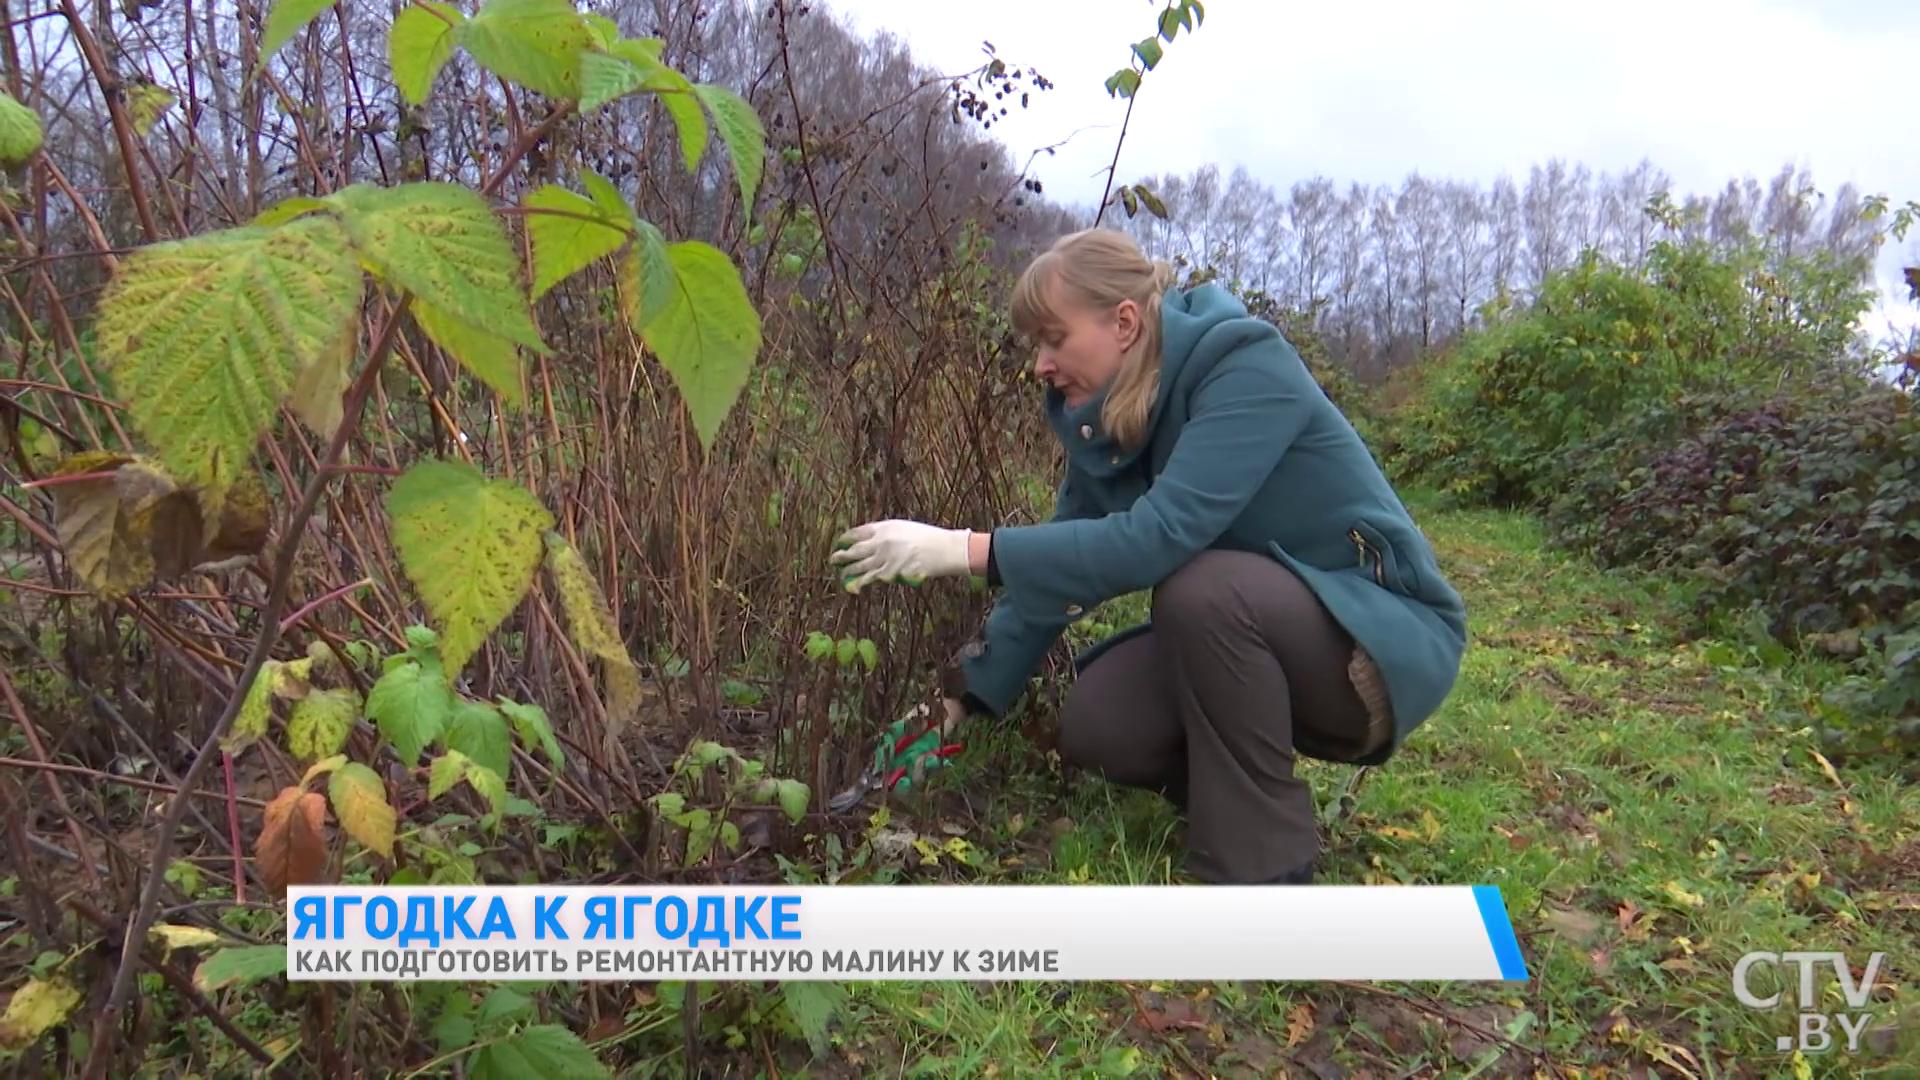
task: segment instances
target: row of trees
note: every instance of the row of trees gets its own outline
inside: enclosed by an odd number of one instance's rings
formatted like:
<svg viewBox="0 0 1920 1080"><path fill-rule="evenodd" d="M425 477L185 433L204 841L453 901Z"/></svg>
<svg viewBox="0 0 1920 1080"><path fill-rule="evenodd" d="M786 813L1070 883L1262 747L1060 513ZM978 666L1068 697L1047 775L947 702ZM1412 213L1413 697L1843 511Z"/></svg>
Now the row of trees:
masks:
<svg viewBox="0 0 1920 1080"><path fill-rule="evenodd" d="M993 135L992 121L1051 86L1015 60L963 74L928 71L892 36L858 37L829 13L753 0L611 0L595 7L628 33L661 36L668 61L692 78L738 89L766 119L770 143L764 202L753 211L770 229L751 235L721 154L686 170L676 130L658 99L638 99L562 126L506 193L548 182L552 163L577 156L621 187L655 220L683 234L716 235L763 275L797 252L802 292L874 293L876 284L907 288L934 272L918 253L950 251L959 220L986 224L997 259L1014 260L1058 233L1091 223L1089 209L1054 204ZM12 37L18 96L49 120L49 142L61 147L66 189L91 193L84 208L50 199L41 253L133 244L242 221L285 197L425 177L475 183L507 134L538 124L537 113L460 55L438 76L448 91L412 108L394 90L385 52L388 4L349 0L264 64L258 58L258 20L217 4L178 10L98 4L89 20L99 48L79 49L58 20L20 23ZM1139 178L1170 214L1110 214L1158 256L1185 256L1312 315L1333 353L1362 374L1404 364L1470 326L1480 305L1502 294L1528 290L1590 248L1633 266L1663 237L1732 245L1758 235L1783 256L1827 253L1868 270L1881 242L1871 201L1850 185L1822 194L1807 171L1789 165L1764 183L1748 177L1711 194L1676 192L1670 177L1647 161L1615 175L1557 159L1486 185L1413 173L1396 187L1309 177L1282 191L1241 168ZM67 260L46 265L53 292L70 295L98 284L99 264ZM170 183L146 191L126 184L120 162L128 144ZM98 90L97 65L127 88L117 124Z"/></svg>
<svg viewBox="0 0 1920 1080"><path fill-rule="evenodd" d="M1479 306L1499 296L1527 292L1590 249L1628 267L1643 267L1654 244L1664 239L1694 242L1727 252L1757 239L1776 259L1827 256L1849 263L1864 280L1883 241L1880 203L1849 184L1823 194L1807 171L1789 165L1764 184L1752 178L1730 182L1714 195L1677 192L1670 177L1648 161L1614 175L1556 159L1533 168L1523 184L1503 175L1488 185L1411 173L1397 188L1311 177L1280 191L1238 167L1225 176L1212 164L1188 174L1144 178L1170 211L1166 219L1143 213L1122 221L1153 254L1206 264L1293 307L1310 312L1332 349L1361 371L1404 364L1472 326Z"/></svg>

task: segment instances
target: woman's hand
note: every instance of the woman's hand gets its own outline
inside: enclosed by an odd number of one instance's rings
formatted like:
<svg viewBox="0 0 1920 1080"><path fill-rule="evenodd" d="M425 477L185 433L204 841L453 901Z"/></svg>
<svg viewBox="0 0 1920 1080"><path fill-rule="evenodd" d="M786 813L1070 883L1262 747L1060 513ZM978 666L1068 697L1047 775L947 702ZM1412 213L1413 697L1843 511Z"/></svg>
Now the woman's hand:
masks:
<svg viewBox="0 0 1920 1080"><path fill-rule="evenodd" d="M924 781L930 773L947 765L949 759L963 748L956 738L956 729L966 716L965 705L954 699L943 697L937 705L943 715L931 716L924 705L897 721L883 736L874 761L884 784L894 790L905 793Z"/></svg>
<svg viewBox="0 0 1920 1080"><path fill-rule="evenodd" d="M908 520L890 519L860 525L841 534L829 561L840 567L845 590L856 593L875 580L917 585L929 578L967 575L972 572L973 548L971 531L948 529Z"/></svg>
<svg viewBox="0 0 1920 1080"><path fill-rule="evenodd" d="M964 748L955 738L956 727L967 717L967 708L958 699L943 697L937 703L917 705L880 735L866 771L855 784L828 801L829 812L844 814L876 790L889 790L908 794L933 772L946 767L950 759Z"/></svg>

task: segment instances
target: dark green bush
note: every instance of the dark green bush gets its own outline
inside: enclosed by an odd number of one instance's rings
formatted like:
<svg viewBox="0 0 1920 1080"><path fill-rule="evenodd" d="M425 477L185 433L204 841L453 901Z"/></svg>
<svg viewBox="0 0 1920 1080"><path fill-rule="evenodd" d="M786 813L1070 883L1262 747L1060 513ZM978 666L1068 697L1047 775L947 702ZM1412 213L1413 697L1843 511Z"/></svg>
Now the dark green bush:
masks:
<svg viewBox="0 0 1920 1080"><path fill-rule="evenodd" d="M1815 645L1860 658L1865 677L1844 688L1827 723L1878 749L1912 748L1907 719L1920 709L1920 411L1913 397L1887 385L1837 377L1822 387L1762 396L1752 391L1690 397L1622 423L1570 454L1560 473L1563 487L1546 514L1555 541L1587 553L1601 564L1673 571L1694 580L1702 629L1715 620L1756 625L1785 646Z"/></svg>
<svg viewBox="0 0 1920 1080"><path fill-rule="evenodd" d="M1387 454L1397 474L1425 480L1450 492L1497 504L1537 504L1553 490L1562 454L1627 419L1696 395L1816 383L1843 369L1854 322L1872 301L1855 267L1821 257L1772 263L1757 249L1727 254L1662 243L1643 268L1621 267L1592 254L1546 280L1530 307L1512 312L1488 311L1489 328L1461 338L1430 374L1424 392L1396 415Z"/></svg>
<svg viewBox="0 0 1920 1080"><path fill-rule="evenodd" d="M1655 479L1654 467L1680 445L1699 438L1703 430L1740 417L1777 408L1792 401L1766 388L1733 388L1685 393L1669 402L1655 404L1618 420L1615 424L1559 455L1552 464L1551 487L1555 494L1543 507L1545 522L1556 544L1590 555L1605 566L1670 566L1673 540L1697 535L1708 515L1722 511L1706 503L1671 501L1641 508L1650 515L1622 533L1613 513L1622 501L1646 495Z"/></svg>

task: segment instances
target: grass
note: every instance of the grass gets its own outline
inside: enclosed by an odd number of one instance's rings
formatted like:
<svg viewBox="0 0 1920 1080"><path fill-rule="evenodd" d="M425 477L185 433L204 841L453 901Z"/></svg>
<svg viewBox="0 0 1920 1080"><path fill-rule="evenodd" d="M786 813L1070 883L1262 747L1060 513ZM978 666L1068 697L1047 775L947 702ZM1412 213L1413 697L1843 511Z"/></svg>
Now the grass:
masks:
<svg viewBox="0 0 1920 1080"><path fill-rule="evenodd" d="M1531 521L1508 513L1455 511L1422 499L1415 509L1470 606L1475 638L1455 694L1391 764L1370 774L1347 815L1329 823L1321 877L1328 882L1495 883L1503 888L1533 980L1530 984L1417 985L894 983L854 984L829 1054L854 1074L925 1077L1309 1076L1316 1077L1920 1077L1920 1031L1911 1002L1920 949L1920 795L1874 773L1839 774L1818 754L1803 717L1830 671L1816 664L1768 668L1740 645L1679 639L1670 588L1603 572L1548 549ZM1160 882L1175 879L1181 856L1178 822L1159 798L1057 773L1029 740L1000 737L971 748L930 816L909 820L906 808L875 821L903 874L1001 881ZM1871 1033L1855 1054L1783 1055L1774 1040L1793 1029L1792 1011L1750 1012L1735 1001L1729 972L1745 951L1845 950L1858 966L1872 949L1885 952ZM1354 770L1308 764L1324 803L1332 805Z"/></svg>

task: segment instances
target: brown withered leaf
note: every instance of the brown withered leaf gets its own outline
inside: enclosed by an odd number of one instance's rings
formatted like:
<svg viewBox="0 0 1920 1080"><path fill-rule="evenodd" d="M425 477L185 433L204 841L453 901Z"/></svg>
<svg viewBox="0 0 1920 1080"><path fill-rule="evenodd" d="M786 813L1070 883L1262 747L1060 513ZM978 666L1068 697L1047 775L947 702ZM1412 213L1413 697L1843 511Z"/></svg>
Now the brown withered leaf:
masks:
<svg viewBox="0 0 1920 1080"><path fill-rule="evenodd" d="M86 451L65 458L54 467L53 477L87 477L50 485L56 530L70 566L89 590L105 599L119 599L147 584L162 572L178 573L197 544L200 527L198 508L191 496L180 489L158 463L144 458L107 451Z"/></svg>
<svg viewBox="0 0 1920 1080"><path fill-rule="evenodd" d="M89 590L104 599L120 599L151 583L174 579L191 571L216 569L249 560L264 548L268 532L268 496L263 483L256 474L244 473L220 489L183 489L158 461L142 456L95 450L74 454L55 465L48 489L54 503L54 525L70 566Z"/></svg>
<svg viewBox="0 0 1920 1080"><path fill-rule="evenodd" d="M243 565L265 549L270 525L270 499L264 484L256 472L242 471L218 489L202 489L195 492L204 520L202 549L197 553L193 566L195 570L210 571Z"/></svg>
<svg viewBox="0 0 1920 1080"><path fill-rule="evenodd" d="M326 799L321 793L308 791L294 784L283 789L265 806L263 826L255 846L255 859L264 882L276 897L284 897L288 885L320 884L328 862L325 832Z"/></svg>
<svg viewBox="0 0 1920 1080"><path fill-rule="evenodd" d="M1143 1025L1150 1031L1158 1033L1181 1029L1194 1030L1205 1030L1206 1024L1198 1016L1192 1002L1176 998L1167 1000L1158 1008L1146 1005L1139 1014Z"/></svg>
<svg viewBox="0 0 1920 1080"><path fill-rule="evenodd" d="M134 536L146 536L153 563L155 580L164 581L179 577L191 569L198 550L197 541L202 525L199 508L188 491L173 490L136 509L132 514L131 527Z"/></svg>
<svg viewBox="0 0 1920 1080"><path fill-rule="evenodd" d="M1287 1021L1286 1046L1290 1049L1299 1045L1311 1035L1315 1028L1313 1009L1310 1004L1302 1003L1289 1010L1286 1017Z"/></svg>
<svg viewBox="0 0 1920 1080"><path fill-rule="evenodd" d="M1593 943L1599 936L1603 923L1601 917L1580 909L1566 909L1549 906L1545 916L1545 922L1557 935L1567 939L1574 944L1582 946Z"/></svg>
<svg viewBox="0 0 1920 1080"><path fill-rule="evenodd" d="M1640 911L1639 907L1630 899L1621 902L1618 908L1616 916L1617 925L1623 933L1630 929Z"/></svg>

